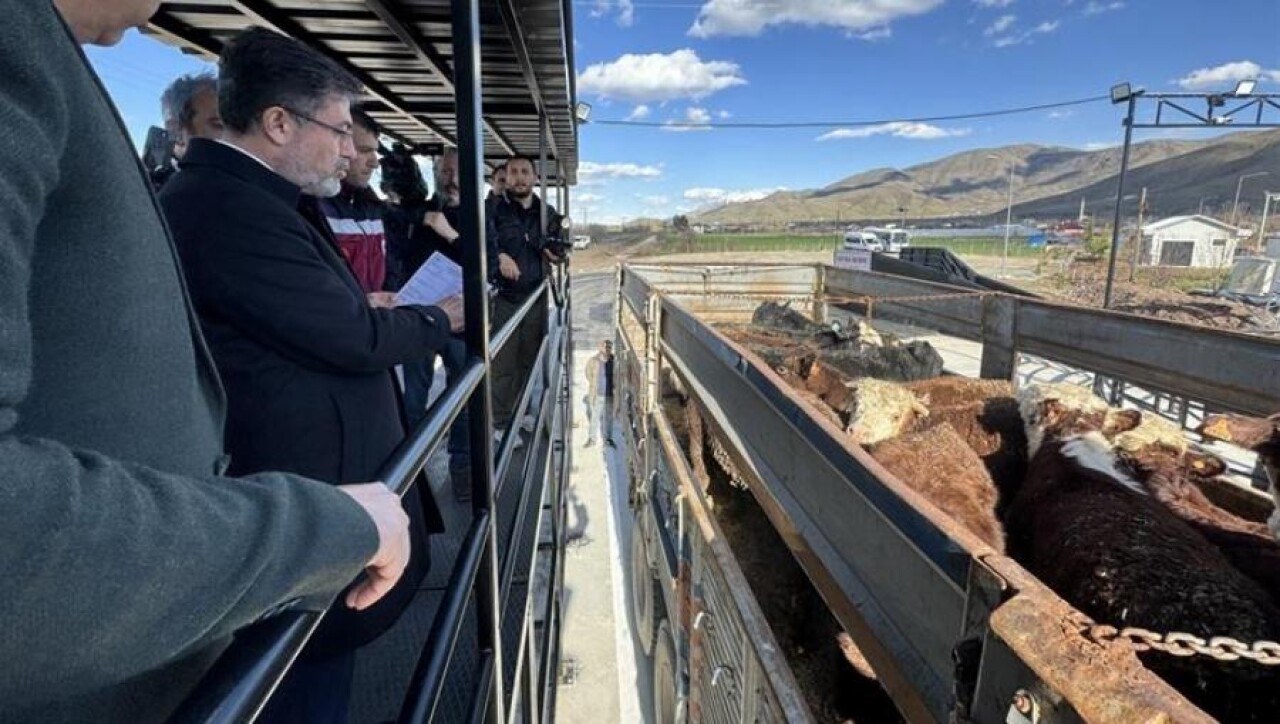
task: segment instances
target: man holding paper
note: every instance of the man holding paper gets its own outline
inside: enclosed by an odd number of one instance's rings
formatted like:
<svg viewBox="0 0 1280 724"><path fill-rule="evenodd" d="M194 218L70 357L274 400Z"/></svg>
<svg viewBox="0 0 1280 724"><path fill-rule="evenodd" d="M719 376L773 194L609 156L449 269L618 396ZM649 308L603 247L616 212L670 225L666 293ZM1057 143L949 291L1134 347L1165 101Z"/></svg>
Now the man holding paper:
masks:
<svg viewBox="0 0 1280 724"><path fill-rule="evenodd" d="M462 326L460 299L444 299L436 304L373 308L327 228L311 224L297 211L300 194L335 195L356 153L350 107L361 87L343 70L298 42L263 29L250 29L230 40L219 62L219 106L227 131L221 142L194 138L184 158L184 170L167 184L160 198L182 260L193 302L227 392L226 446L231 456L230 474L239 476L263 470L288 471L333 484L371 481L406 434L393 373L394 366L435 355ZM411 558L399 584L378 604L358 614L333 609L259 721L345 721L355 650L390 627L411 600L430 563L426 533L444 530L431 489L420 482L402 500L410 518Z"/></svg>

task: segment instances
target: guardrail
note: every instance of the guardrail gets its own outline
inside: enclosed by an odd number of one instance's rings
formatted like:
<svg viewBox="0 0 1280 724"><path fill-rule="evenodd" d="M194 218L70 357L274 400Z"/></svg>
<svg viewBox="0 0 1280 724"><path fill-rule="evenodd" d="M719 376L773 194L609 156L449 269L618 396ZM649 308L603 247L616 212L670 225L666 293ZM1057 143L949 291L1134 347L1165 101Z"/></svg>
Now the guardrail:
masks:
<svg viewBox="0 0 1280 724"><path fill-rule="evenodd" d="M548 336L544 339L513 419L517 420L534 411L539 418L535 431L550 430L541 449L537 443L545 438L536 434L528 458L538 457L543 448L557 451L553 475L548 475L553 456L546 455L547 468L529 471L534 479L519 477L520 501L514 513L514 529L501 553L489 550L495 546L495 503L510 480L516 435L506 434L494 464L473 467L473 514L443 600L438 609L401 713L400 721L429 721L436 708L468 603L474 599L481 610L488 608L496 621L511 607L511 581L524 562L515 559L515 548L529 524L529 506L536 502L541 513L543 482L552 479L555 540L552 565L559 566L557 553L563 551L560 499L567 472L563 441L568 431L568 375L566 371L571 331L569 304L554 308ZM200 686L173 717L173 721L220 723L251 721L260 711L323 617L323 612L286 612L238 633L236 640L208 673ZM427 460L438 450L465 405L479 399L478 388L487 393L487 362L473 357L458 378L446 389L421 425L400 445L383 467L379 478L402 497L414 483ZM495 358L529 314L545 313L552 286L545 281L492 339ZM472 444L489 456L489 430L478 436L473 428ZM476 682L478 693L492 687L493 668L487 666L488 673ZM546 627L546 639L538 651L550 651L558 628ZM540 382L545 386L543 396L532 408L533 392ZM476 590L486 574L492 578L493 590ZM487 661L499 662L500 645L496 641ZM563 276L560 299L568 299L568 274ZM532 522L534 532L541 521L540 514ZM490 559L501 568L488 571Z"/></svg>

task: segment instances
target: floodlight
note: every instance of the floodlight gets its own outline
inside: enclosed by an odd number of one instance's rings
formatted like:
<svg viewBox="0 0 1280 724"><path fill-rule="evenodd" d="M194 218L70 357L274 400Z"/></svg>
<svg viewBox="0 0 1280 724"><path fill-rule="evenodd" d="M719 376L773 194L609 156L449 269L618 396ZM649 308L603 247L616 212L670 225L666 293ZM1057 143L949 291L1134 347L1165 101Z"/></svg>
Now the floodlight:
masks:
<svg viewBox="0 0 1280 724"><path fill-rule="evenodd" d="M588 123L592 109L591 105L583 102L578 102L575 106L575 118L580 123Z"/></svg>
<svg viewBox="0 0 1280 724"><path fill-rule="evenodd" d="M1240 81L1237 85L1233 95L1238 96L1248 96L1252 95L1257 85L1257 79L1246 79Z"/></svg>
<svg viewBox="0 0 1280 724"><path fill-rule="evenodd" d="M1127 101L1135 94L1130 83L1125 83L1115 84L1110 91L1111 100L1113 104L1119 104Z"/></svg>

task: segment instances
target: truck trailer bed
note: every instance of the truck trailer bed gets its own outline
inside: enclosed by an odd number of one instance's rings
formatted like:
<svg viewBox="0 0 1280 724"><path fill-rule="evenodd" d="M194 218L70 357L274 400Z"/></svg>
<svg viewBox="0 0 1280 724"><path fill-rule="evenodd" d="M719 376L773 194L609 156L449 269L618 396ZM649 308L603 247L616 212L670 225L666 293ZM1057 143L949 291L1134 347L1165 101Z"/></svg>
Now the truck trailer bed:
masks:
<svg viewBox="0 0 1280 724"><path fill-rule="evenodd" d="M1086 637L1087 620L1012 560L992 550L882 468L756 356L717 332L716 324L745 322L759 302L789 300L818 321L850 313L917 326L982 344L981 371L985 377L1012 379L1019 353L1033 354L1212 404L1214 408L1262 415L1280 408L1280 344L1268 340L946 286L878 274L819 267L664 267L623 267L619 273L620 336L633 366L632 417L655 416L670 429L660 408L662 371L669 370L702 412L707 430L842 627L854 638L903 716L910 721L1020 721L1067 721L1210 720L1202 712L1143 667L1129 647ZM661 446L646 445L648 456L662 452ZM643 423L632 430L648 442ZM675 496L688 495L686 479Z"/></svg>

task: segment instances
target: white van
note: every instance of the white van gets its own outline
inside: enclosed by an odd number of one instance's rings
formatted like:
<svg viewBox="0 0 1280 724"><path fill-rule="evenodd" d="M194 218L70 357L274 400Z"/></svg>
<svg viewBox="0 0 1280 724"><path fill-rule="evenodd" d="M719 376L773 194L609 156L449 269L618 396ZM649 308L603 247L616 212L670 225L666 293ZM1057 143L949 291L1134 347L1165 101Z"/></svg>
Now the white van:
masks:
<svg viewBox="0 0 1280 724"><path fill-rule="evenodd" d="M850 230L844 234L842 247L846 249L865 249L873 251L883 251L883 245L881 241L875 234L868 231L862 231Z"/></svg>

